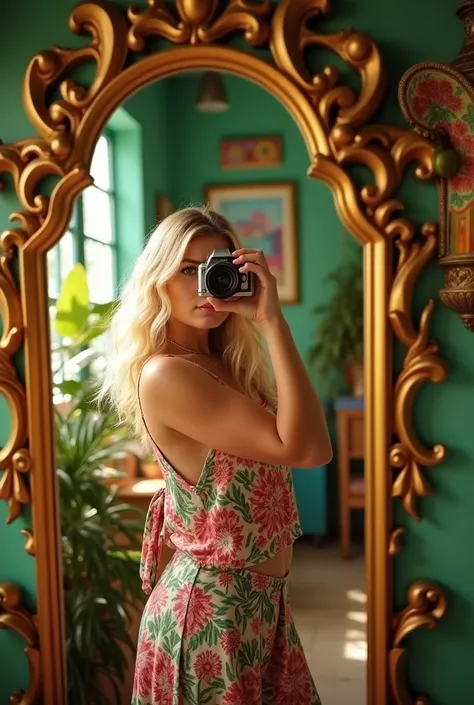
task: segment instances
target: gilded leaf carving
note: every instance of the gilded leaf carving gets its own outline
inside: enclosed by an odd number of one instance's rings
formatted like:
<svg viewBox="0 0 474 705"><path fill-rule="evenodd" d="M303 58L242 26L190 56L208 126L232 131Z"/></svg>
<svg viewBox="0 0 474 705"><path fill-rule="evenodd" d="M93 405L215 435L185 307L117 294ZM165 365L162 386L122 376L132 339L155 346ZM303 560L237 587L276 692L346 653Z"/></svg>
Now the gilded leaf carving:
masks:
<svg viewBox="0 0 474 705"><path fill-rule="evenodd" d="M415 163L417 179L432 180L432 144L412 131L369 122L383 99L386 72L376 42L351 28L331 35L319 31L331 9L329 0L284 0L275 6L270 0L229 0L223 8L216 0L176 0L174 6L162 0L150 0L144 9L130 6L126 11L104 0L77 5L68 22L71 32L86 37L83 47L73 49L51 48L36 55L30 62L24 80L25 107L37 136L0 147L0 175L11 174L20 205L0 241L0 310L4 330L0 342L0 392L7 400L12 420L10 437L0 452L0 497L9 503L9 522L20 515L22 505L31 502L29 473L33 467L37 494L44 500L54 495L52 441L44 418L49 418L50 408L38 361L28 347L25 361L31 385L28 401L12 360L23 344L24 329L46 360L45 310L34 298L45 289L44 253L57 242L70 219L75 196L91 182L89 167L96 138L121 98L153 80L189 68L212 68L237 73L273 92L295 119L308 145L309 175L330 185L341 221L366 247L369 268L368 294L374 319L370 334L371 356L379 372L367 371L373 402L367 416L379 435L369 454L371 492L381 501L366 509L371 517L371 561L379 568L369 587L369 616L378 625L369 654L373 705L388 705L384 674L389 660L391 693L397 705L422 705L424 698L413 699L407 690L404 666L406 657L405 636L419 626L434 627L444 614L445 600L439 587L420 580L410 588L407 607L395 619L395 626L385 623L390 606L389 557L399 553L404 529L390 527L390 510L384 504L389 495L400 498L407 514L419 519L415 500L432 492L422 469L440 464L447 453L442 445L425 448L415 433L411 413L417 391L426 382L443 382L448 370L428 332L434 302L428 301L418 322L413 316L413 294L416 281L436 251L438 232L435 224L425 224L419 235L404 213L404 204L396 195L409 165ZM38 636L35 618L20 609L17 588L1 585L0 622L26 634L33 674L28 693L13 702L29 705L39 700L38 639L48 645L41 688L44 701L62 705L65 675L61 661L62 590L59 567L53 561L58 547L53 518L37 503L33 529L22 529L28 553L37 560L38 594L50 596L38 609L55 621L55 631L44 618ZM330 50L361 77L359 92L341 83L340 71L330 64L314 75L308 66L305 52L319 48ZM391 385L390 332L407 348L401 370ZM268 49L269 62L223 43L238 33L250 46ZM92 61L96 70L90 85L82 85L71 77L71 72ZM350 166L363 165L372 174L371 183L359 184L351 177ZM20 291L15 282L10 265L18 252L20 263ZM53 176L54 186L48 196L40 192L43 181ZM147 38L159 38L165 47L148 51ZM34 411L28 406L35 393L40 400ZM376 358L381 349L385 359Z"/></svg>

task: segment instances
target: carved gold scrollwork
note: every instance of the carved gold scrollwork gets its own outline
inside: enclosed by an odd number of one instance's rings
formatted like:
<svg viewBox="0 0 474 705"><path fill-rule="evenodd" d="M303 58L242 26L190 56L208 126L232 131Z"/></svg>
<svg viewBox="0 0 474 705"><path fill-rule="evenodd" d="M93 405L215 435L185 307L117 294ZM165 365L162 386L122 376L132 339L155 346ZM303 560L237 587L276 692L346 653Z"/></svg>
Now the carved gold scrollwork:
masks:
<svg viewBox="0 0 474 705"><path fill-rule="evenodd" d="M394 633L389 658L390 683L395 705L428 705L429 701L425 696L413 697L408 692L405 672L406 668L407 650L403 644L407 636L420 627L431 629L435 628L440 620L444 616L446 609L446 600L442 591L439 586L432 582L423 580L415 582L409 589L407 599L408 605L394 619Z"/></svg>
<svg viewBox="0 0 474 705"><path fill-rule="evenodd" d="M124 16L117 6L106 3L85 3L75 8L70 17L69 26L72 32L76 34L87 32L93 36L90 46L80 49L65 50L57 47L37 54L28 66L24 84L24 102L29 117L38 133L49 142L53 154L62 157L68 154L71 148L71 140L79 125L84 111L104 86L119 73L123 66L127 53L127 28ZM97 73L89 87L85 88L66 76L67 71L91 59L97 64ZM46 96L46 91L49 86L64 78L59 85L60 99L50 104Z"/></svg>
<svg viewBox="0 0 474 705"><path fill-rule="evenodd" d="M28 554L34 557L36 556L35 540L32 531L29 529L22 529L21 534L26 537L25 550Z"/></svg>
<svg viewBox="0 0 474 705"><path fill-rule="evenodd" d="M437 227L433 224L425 224L421 231L425 239L424 243L414 242L411 229L406 231L408 238L401 237L396 244L400 251L400 257L392 290L389 314L393 329L401 342L408 347L402 369L396 382L395 393L394 426L400 440L392 448L390 455L391 466L400 470L393 486L393 496L402 498L402 503L405 510L412 518L419 520L419 515L415 506L416 496L428 496L432 490L421 470L421 466L432 467L442 462L446 453L445 447L438 443L431 449L425 448L413 432L412 415L414 396L420 385L428 381L440 383L445 379L447 374L447 365L438 355L438 346L429 339L429 323L434 304L432 300L427 303L421 316L419 331L415 331L411 318L406 315L408 301L412 299L414 282L428 261L435 254L437 239Z"/></svg>
<svg viewBox="0 0 474 705"><path fill-rule="evenodd" d="M13 693L10 697L10 705L33 705L38 702L41 695L40 662L40 654L38 646L38 632L36 616L29 612L21 603L21 593L19 587L11 583L5 582L0 582L0 629L11 629L23 637L27 644L25 651L30 666L30 678L27 692L21 691Z"/></svg>
<svg viewBox="0 0 474 705"><path fill-rule="evenodd" d="M122 98L151 80L180 70L215 67L243 75L275 93L297 122L309 148L310 174L330 185L343 223L368 249L372 270L369 296L381 295L384 304L374 307L373 337L387 351L388 326L407 349L401 372L390 390L384 388L372 417L380 437L370 461L387 472L369 480L382 506L391 481L386 452L392 434L397 437L390 451L389 462L397 473L391 487L392 497L400 497L406 513L417 519L416 499L432 492L421 468L435 466L445 458L444 446L424 447L414 430L411 415L415 395L422 383L444 381L447 369L428 333L433 301L428 301L418 323L413 320L413 293L416 280L435 252L438 235L436 225L425 224L419 237L403 212L404 204L395 197L409 163L417 162L416 175L421 181L433 178L431 144L417 134L388 125L367 124L381 102L386 76L379 51L373 40L352 29L325 35L309 27L329 13L330 0L283 0L275 6L271 1L229 0L223 9L217 0L177 0L173 9L163 0L149 0L146 10L130 7L125 11L102 0L77 6L70 16L70 31L91 36L89 46L68 50L55 47L33 57L25 76L24 103L38 136L0 147L0 174L11 173L22 209L10 216L15 225L1 236L0 298L3 332L0 342L0 392L8 400L12 421L10 437L0 453L0 468L5 469L0 485L0 497L9 501L8 522L18 517L22 504L31 501L26 476L30 468L29 441L33 459L43 458L38 473L53 471L49 466L53 451L47 424L30 417L30 439L27 435L25 392L11 361L23 343L23 324L27 321L29 337L41 351L47 347L41 320L45 310L31 306L29 297L44 286L44 268L40 258L66 228L75 196L92 181L88 173L92 147L110 112ZM389 557L399 553L404 529L397 527L371 543L371 563L379 568L369 588L371 619L377 626L370 650L372 705L387 705L387 639L392 632L389 680L397 705L424 705L424 698L414 699L408 694L403 666L406 658L405 636L420 625L433 626L444 614L445 600L438 586L419 581L410 588L407 607L396 617L394 630L387 623ZM45 559L57 551L57 538L46 508L36 505L37 545L30 529L22 529L28 553L37 557L38 595L54 594L44 612L61 626L61 577L55 563ZM55 654L54 663L43 680L47 701L62 705L65 674L59 656L62 652L61 629L52 630L46 619L40 635ZM305 52L314 46L330 49L361 76L359 92L340 84L339 70L329 65L314 76L307 66ZM30 626L29 643L34 644L33 618L18 610L19 596L8 586L4 603L15 607L0 613L0 625L10 613L9 624ZM237 31L250 45L270 49L272 60L266 64L251 53L224 46L208 46ZM91 84L83 87L67 75L91 59L97 67ZM41 371L29 345L26 363L32 388L45 391L39 382ZM357 186L348 169L353 165L364 165L373 175L372 183ZM21 250L22 300L11 272L11 260L17 249ZM166 47L140 57L149 36L180 46ZM390 526L387 507L371 511L377 529ZM32 671L32 683L20 704L34 703L39 671ZM57 182L49 197L40 193L40 183L51 175ZM391 369L384 353L378 376L370 380L388 379ZM390 266L392 249L398 254L393 274L383 267ZM49 481L40 485L47 500L52 485ZM29 286L25 271L36 277L35 287ZM458 282L456 296L464 296L463 281Z"/></svg>
<svg viewBox="0 0 474 705"><path fill-rule="evenodd" d="M318 109L325 124L329 126L331 119L331 108L338 106L338 119L340 123L362 124L370 118L382 98L385 84L385 78L380 54L376 45L371 39L351 29L334 34L315 33L307 27L309 19L327 16L331 8L330 0L304 0L298 3L283 2L277 5L273 19L270 45L276 64L307 92ZM358 94L347 86L338 86L339 72L335 66L327 66L318 74L312 77L306 65L304 55L306 49L311 46L319 46L327 48L339 55L344 62L356 70L361 76L361 90Z"/></svg>
<svg viewBox="0 0 474 705"><path fill-rule="evenodd" d="M160 36L173 43L194 45L216 42L237 29L244 31L246 41L253 46L258 46L268 41L269 31L269 19L272 9L271 0L265 0L259 3L246 2L246 0L230 0L220 15L215 19L218 0L177 0L176 6L180 19L175 18L163 0L150 0L148 9L141 11L133 7L128 10L128 18L131 24L128 37L128 44L130 49L137 52L144 50L146 36Z"/></svg>
<svg viewBox="0 0 474 705"><path fill-rule="evenodd" d="M10 269L13 253L13 245L23 242L21 231L7 231L0 240L4 252L0 256L0 313L2 317L3 331L0 341L0 392L7 401L11 417L11 432L8 441L0 450L0 469L5 470L0 480L0 498L8 502L7 524L13 521L21 514L21 505L31 502L29 485L25 477L30 468L29 452L23 448L27 437L25 389L18 379L11 358L19 349L23 341L22 311L19 294Z"/></svg>
<svg viewBox="0 0 474 705"><path fill-rule="evenodd" d="M412 518L419 519L415 504L416 497L431 494L431 487L422 472L421 466L432 467L444 461L446 449L438 443L433 449L425 449L413 430L412 411L416 391L425 382L442 382L446 377L447 365L438 355L438 346L429 339L429 323L434 301L428 302L421 316L419 330L415 330L412 312L413 291L416 280L436 250L438 232L435 224L425 224L420 231L425 241L416 241L414 225L398 214L405 208L400 201L390 197L401 183L406 166L415 159L418 163L415 174L422 181L433 177L431 158L432 148L428 142L414 133L387 126L373 126L362 128L356 133L350 128L337 126L333 132L333 143L340 148L336 156L342 165L363 164L374 173L374 183L360 189L360 200L365 206L365 215L389 237L394 239L399 255L389 303L389 316L394 332L401 343L408 348L402 368L394 388L394 429L399 440L391 449L390 460L392 467L400 471L393 482L392 496L401 498L404 509ZM400 531L390 549L391 554L399 549Z"/></svg>

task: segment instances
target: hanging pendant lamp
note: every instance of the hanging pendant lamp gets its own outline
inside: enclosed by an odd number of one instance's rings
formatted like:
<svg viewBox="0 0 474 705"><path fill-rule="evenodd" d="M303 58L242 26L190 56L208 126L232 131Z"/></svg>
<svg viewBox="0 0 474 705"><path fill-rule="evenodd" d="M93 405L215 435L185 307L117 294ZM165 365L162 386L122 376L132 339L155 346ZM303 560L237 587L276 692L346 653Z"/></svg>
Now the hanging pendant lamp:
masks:
<svg viewBox="0 0 474 705"><path fill-rule="evenodd" d="M223 81L220 75L213 71L206 71L202 77L199 87L198 100L197 98L196 109L202 112L222 112L229 108L225 86Z"/></svg>

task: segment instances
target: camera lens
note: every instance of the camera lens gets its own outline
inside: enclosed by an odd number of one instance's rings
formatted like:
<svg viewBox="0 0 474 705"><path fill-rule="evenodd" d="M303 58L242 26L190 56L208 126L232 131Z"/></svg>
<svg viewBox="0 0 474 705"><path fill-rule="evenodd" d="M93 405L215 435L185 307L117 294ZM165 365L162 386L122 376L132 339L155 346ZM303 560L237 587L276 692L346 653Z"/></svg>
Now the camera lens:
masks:
<svg viewBox="0 0 474 705"><path fill-rule="evenodd" d="M218 262L207 269L206 278L206 284L208 292L214 297L222 299L231 297L237 289L239 284L239 278L235 266L229 263L223 262Z"/></svg>

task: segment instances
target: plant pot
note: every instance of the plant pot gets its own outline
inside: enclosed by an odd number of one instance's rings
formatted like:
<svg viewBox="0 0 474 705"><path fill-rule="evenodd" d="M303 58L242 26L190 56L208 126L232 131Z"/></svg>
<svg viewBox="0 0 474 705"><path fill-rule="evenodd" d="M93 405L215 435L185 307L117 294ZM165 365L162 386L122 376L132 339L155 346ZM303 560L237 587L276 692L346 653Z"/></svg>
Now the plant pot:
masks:
<svg viewBox="0 0 474 705"><path fill-rule="evenodd" d="M161 468L158 462L152 461L148 462L141 462L141 469L144 476L149 479L158 479L163 477Z"/></svg>
<svg viewBox="0 0 474 705"><path fill-rule="evenodd" d="M348 384L351 390L352 396L360 398L364 396L364 368L363 363L359 363L355 364L345 364L345 373Z"/></svg>

